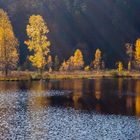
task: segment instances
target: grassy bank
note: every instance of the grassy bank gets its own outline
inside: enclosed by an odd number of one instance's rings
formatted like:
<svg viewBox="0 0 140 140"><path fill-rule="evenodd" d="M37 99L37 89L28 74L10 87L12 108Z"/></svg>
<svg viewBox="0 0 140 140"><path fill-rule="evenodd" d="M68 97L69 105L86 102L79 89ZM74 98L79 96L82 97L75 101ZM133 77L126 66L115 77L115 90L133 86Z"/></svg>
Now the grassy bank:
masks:
<svg viewBox="0 0 140 140"><path fill-rule="evenodd" d="M26 71L18 71L20 72L15 71L11 72L7 77L3 76L3 75L1 72L0 77L0 81L24 81L37 80L44 79L42 80L57 79L85 79L102 78L114 78L121 77L128 78L126 77L133 78L140 78L140 72L136 71L131 72L125 71L119 72L115 70L110 70L106 71L98 71L100 72L95 71L91 71L87 72L83 71L67 72L54 72L48 73L50 72L44 72L42 76L36 72Z"/></svg>

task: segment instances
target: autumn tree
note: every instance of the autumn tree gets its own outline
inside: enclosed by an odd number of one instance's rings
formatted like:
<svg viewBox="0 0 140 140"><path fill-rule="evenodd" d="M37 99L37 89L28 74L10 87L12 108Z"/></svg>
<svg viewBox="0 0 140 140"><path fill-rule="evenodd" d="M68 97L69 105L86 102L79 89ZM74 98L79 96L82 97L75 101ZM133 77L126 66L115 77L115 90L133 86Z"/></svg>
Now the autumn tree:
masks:
<svg viewBox="0 0 140 140"><path fill-rule="evenodd" d="M78 49L77 49L74 54L73 59L74 70L78 70L82 69L84 65L84 61L82 52Z"/></svg>
<svg viewBox="0 0 140 140"><path fill-rule="evenodd" d="M18 62L19 58L18 49L18 41L14 34L12 25L8 16L6 12L1 9L0 10L0 68L4 73L6 77L7 75L9 70L11 70L17 67Z"/></svg>
<svg viewBox="0 0 140 140"><path fill-rule="evenodd" d="M131 71L132 67L132 64L129 60L128 65L128 71Z"/></svg>
<svg viewBox="0 0 140 140"><path fill-rule="evenodd" d="M134 53L135 55L133 48L133 44L127 43L125 44L126 52L126 53L128 57L128 70L131 71L132 67L132 63L134 59Z"/></svg>
<svg viewBox="0 0 140 140"><path fill-rule="evenodd" d="M37 15L32 15L29 19L29 23L28 23L26 31L27 31L27 36L28 34L29 40L27 41L25 41L25 43L28 47L28 48L31 53L30 57L29 55L29 60L31 61L33 66L37 68L40 72L42 75L42 72L44 69L47 63L47 57L50 51L50 41L48 41L48 39L47 35L49 31L48 27L47 27L46 23L42 17L43 16Z"/></svg>
<svg viewBox="0 0 140 140"><path fill-rule="evenodd" d="M52 70L52 64L53 64L51 55L49 55L47 61L47 66L49 71L51 72Z"/></svg>
<svg viewBox="0 0 140 140"><path fill-rule="evenodd" d="M75 69L74 64L74 56L72 56L68 59L67 63L69 72L70 71L73 71Z"/></svg>
<svg viewBox="0 0 140 140"><path fill-rule="evenodd" d="M74 54L74 56L71 56L68 60L63 62L60 69L62 70L63 68L65 71L68 70L66 71L70 70L68 71L78 70L82 69L84 65L83 55L81 51L78 49L77 49Z"/></svg>
<svg viewBox="0 0 140 140"><path fill-rule="evenodd" d="M59 70L62 71L68 71L69 67L69 63L64 60Z"/></svg>
<svg viewBox="0 0 140 140"><path fill-rule="evenodd" d="M122 72L123 68L123 63L119 61L117 64L118 66L118 71L121 72Z"/></svg>
<svg viewBox="0 0 140 140"><path fill-rule="evenodd" d="M101 53L100 49L97 49L95 53L95 58L93 62L93 65L96 70L100 70L101 69L101 65L102 61L101 63L102 58L101 54L102 56L102 51Z"/></svg>
<svg viewBox="0 0 140 140"><path fill-rule="evenodd" d="M135 56L136 64L139 69L140 67L140 39L137 39L136 43Z"/></svg>
<svg viewBox="0 0 140 140"><path fill-rule="evenodd" d="M84 69L84 71L90 71L90 66L86 66Z"/></svg>

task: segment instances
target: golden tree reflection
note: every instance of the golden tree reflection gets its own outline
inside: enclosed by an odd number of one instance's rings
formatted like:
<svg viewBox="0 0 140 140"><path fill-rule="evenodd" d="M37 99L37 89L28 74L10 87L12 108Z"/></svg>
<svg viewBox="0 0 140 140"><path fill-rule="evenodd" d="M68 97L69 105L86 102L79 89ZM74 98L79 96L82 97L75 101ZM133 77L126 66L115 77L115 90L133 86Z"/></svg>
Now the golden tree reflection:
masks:
<svg viewBox="0 0 140 140"><path fill-rule="evenodd" d="M98 100L102 99L101 98L102 93L101 89L102 83L102 79L96 79L94 80L94 84L95 98ZM96 111L100 112L101 110L101 105L98 103L96 103L95 107Z"/></svg>
<svg viewBox="0 0 140 140"><path fill-rule="evenodd" d="M133 96L128 95L131 94L132 90L132 84L131 80L128 80L127 89L127 93L126 102L126 106L128 111L131 112L133 111L133 105L134 101Z"/></svg>
<svg viewBox="0 0 140 140"><path fill-rule="evenodd" d="M31 82L29 89L29 90L33 91L42 92L40 91L45 91L46 90L45 87L45 82L41 81L37 81L39 82Z"/></svg>
<svg viewBox="0 0 140 140"><path fill-rule="evenodd" d="M136 94L135 105L136 112L136 116L139 116L140 118L140 81L136 81L136 83L135 87L136 85L135 90Z"/></svg>
<svg viewBox="0 0 140 140"><path fill-rule="evenodd" d="M79 79L73 81L73 97L74 107L77 108L81 107L80 103L79 105L79 100L82 96L83 86L83 80L77 80Z"/></svg>
<svg viewBox="0 0 140 140"><path fill-rule="evenodd" d="M121 99L122 95L123 83L123 79L121 78L119 78L118 81L118 95Z"/></svg>
<svg viewBox="0 0 140 140"><path fill-rule="evenodd" d="M46 96L43 96L44 92L47 92L46 86L45 82L41 81L37 82L33 82L30 84L30 88L29 89L31 92L31 94L35 94L36 92L36 96L30 96L28 103L28 106L35 110L40 108L41 107L48 106L50 104L49 101Z"/></svg>
<svg viewBox="0 0 140 140"><path fill-rule="evenodd" d="M19 89L19 83L17 82L4 82L6 81L2 82L1 80L0 85L0 91L6 91L10 90L11 91L15 91Z"/></svg>
<svg viewBox="0 0 140 140"><path fill-rule="evenodd" d="M99 100L101 99L101 88L102 80L100 79L95 79L94 83L95 97L98 101Z"/></svg>

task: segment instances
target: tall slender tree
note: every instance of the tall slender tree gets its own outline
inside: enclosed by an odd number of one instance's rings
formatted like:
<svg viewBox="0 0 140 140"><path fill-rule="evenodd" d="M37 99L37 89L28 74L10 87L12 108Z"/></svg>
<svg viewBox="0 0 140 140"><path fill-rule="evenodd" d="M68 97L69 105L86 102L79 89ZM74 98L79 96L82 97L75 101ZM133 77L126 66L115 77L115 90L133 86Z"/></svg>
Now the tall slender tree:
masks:
<svg viewBox="0 0 140 140"><path fill-rule="evenodd" d="M53 63L52 60L52 56L50 55L49 54L47 62L47 66L49 71L52 71L52 67Z"/></svg>
<svg viewBox="0 0 140 140"><path fill-rule="evenodd" d="M42 17L43 16L37 15L33 15L29 18L29 22L27 26L27 34L29 38L29 40L27 41L25 41L25 43L28 47L28 48L31 53L30 57L29 55L29 60L31 61L33 66L37 68L40 72L41 75L47 63L47 56L49 55L50 49L50 41L48 41L48 39L47 35L49 32L49 30L46 24L46 23Z"/></svg>
<svg viewBox="0 0 140 140"><path fill-rule="evenodd" d="M140 39L137 39L136 43L135 56L136 64L139 69L140 67Z"/></svg>
<svg viewBox="0 0 140 140"><path fill-rule="evenodd" d="M94 67L96 70L100 70L101 68L101 63L102 57L102 53L100 49L97 49L95 53L95 58L93 62Z"/></svg>
<svg viewBox="0 0 140 140"><path fill-rule="evenodd" d="M118 66L118 72L122 72L123 68L123 64L120 60L117 64Z"/></svg>
<svg viewBox="0 0 140 140"><path fill-rule="evenodd" d="M54 61L54 70L57 71L58 71L60 66L58 65L60 65L60 61L58 56L56 54Z"/></svg>
<svg viewBox="0 0 140 140"><path fill-rule="evenodd" d="M127 43L125 44L126 52L126 53L128 57L128 70L131 71L132 67L132 63L134 59L134 53L135 55L133 48L133 44Z"/></svg>
<svg viewBox="0 0 140 140"><path fill-rule="evenodd" d="M6 77L8 75L8 71L13 69L17 67L18 62L19 58L18 49L18 41L14 34L12 25L10 20L7 14L4 10L0 9L0 68L4 73Z"/></svg>

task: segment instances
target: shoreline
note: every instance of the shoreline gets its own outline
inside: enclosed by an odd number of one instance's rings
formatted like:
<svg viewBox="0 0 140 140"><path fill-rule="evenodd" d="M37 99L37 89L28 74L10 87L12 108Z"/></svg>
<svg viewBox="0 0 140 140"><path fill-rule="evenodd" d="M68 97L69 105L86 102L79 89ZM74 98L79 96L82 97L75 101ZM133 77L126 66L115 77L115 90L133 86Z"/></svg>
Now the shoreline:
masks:
<svg viewBox="0 0 140 140"><path fill-rule="evenodd" d="M107 70L105 71L98 71L100 72L95 71L91 71L87 72L83 71L67 72L44 72L42 76L40 75L36 72L28 71L30 72L23 71L19 71L21 72L14 71L6 77L4 77L1 73L0 77L0 81L31 81L48 80L52 80L71 79L86 79L103 78L129 78L136 79L140 78L140 72L138 71L131 71L133 72L126 71L118 72L114 70Z"/></svg>

